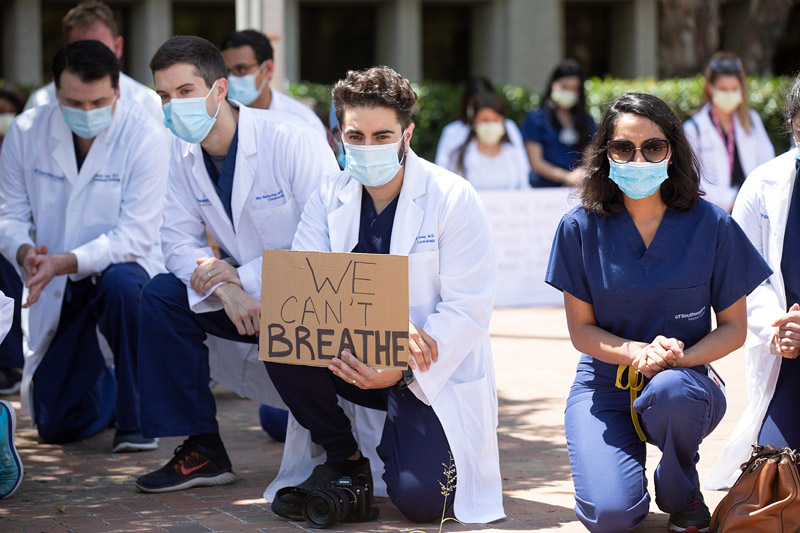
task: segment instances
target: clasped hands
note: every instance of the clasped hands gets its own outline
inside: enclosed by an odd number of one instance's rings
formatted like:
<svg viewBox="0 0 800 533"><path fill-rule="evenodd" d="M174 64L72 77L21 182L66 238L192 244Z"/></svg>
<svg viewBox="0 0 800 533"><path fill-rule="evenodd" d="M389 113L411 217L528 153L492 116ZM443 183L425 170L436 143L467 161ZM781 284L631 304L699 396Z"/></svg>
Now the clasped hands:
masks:
<svg viewBox="0 0 800 533"><path fill-rule="evenodd" d="M684 342L674 338L669 338L659 335L649 344L643 348L634 360L632 364L635 368L647 378L651 378L663 370L676 367L679 360L684 357Z"/></svg>
<svg viewBox="0 0 800 533"><path fill-rule="evenodd" d="M338 357L334 358L328 368L337 376L343 380L362 389L377 389L389 387L397 383L402 377L402 370L381 370L372 368L366 365L345 349ZM408 360L409 368L424 372L429 370L432 364L438 361L438 349L436 341L422 329L409 322L409 352L411 356Z"/></svg>
<svg viewBox="0 0 800 533"><path fill-rule="evenodd" d="M25 285L29 290L27 301L21 306L26 309L37 302L47 284L56 276L77 272L77 259L73 253L48 255L48 245L33 246L29 244L22 244L17 251L17 262L24 270L28 279Z"/></svg>
<svg viewBox="0 0 800 533"><path fill-rule="evenodd" d="M776 328L772 341L772 351L778 355L783 357L792 359L797 358L800 353L800 305L794 303L787 313L773 322L772 326Z"/></svg>

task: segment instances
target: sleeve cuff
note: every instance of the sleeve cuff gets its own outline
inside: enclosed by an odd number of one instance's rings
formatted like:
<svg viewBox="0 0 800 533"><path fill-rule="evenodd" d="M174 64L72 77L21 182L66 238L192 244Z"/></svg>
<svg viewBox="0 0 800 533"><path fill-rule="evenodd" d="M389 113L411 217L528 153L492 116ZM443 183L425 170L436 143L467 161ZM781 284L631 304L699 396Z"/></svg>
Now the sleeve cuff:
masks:
<svg viewBox="0 0 800 533"><path fill-rule="evenodd" d="M189 286L187 286L187 294L189 307L193 312L198 313L215 312L223 309L221 301L215 296L212 295L216 288L224 284L224 282L213 286L205 296L201 296L193 289Z"/></svg>

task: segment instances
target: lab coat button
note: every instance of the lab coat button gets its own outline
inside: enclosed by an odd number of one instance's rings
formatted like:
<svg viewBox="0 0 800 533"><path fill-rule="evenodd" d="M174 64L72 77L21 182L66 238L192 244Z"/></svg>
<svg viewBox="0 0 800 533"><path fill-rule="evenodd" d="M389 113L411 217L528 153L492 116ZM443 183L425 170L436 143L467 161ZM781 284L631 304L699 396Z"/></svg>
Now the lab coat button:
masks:
<svg viewBox="0 0 800 533"><path fill-rule="evenodd" d="M63 294L59 291L55 291L54 293L54 297L56 298L60 298L62 295Z"/></svg>

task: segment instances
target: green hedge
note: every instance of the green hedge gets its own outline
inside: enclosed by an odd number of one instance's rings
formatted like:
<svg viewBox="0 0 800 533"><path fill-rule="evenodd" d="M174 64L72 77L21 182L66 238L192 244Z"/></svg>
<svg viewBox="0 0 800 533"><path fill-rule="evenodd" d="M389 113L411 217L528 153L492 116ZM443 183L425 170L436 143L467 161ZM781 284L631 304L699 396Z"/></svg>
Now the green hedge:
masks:
<svg viewBox="0 0 800 533"><path fill-rule="evenodd" d="M599 121L609 102L627 92L644 92L654 94L668 103L681 120L686 120L699 108L704 81L701 75L693 78L671 79L666 80L646 79L629 80L592 78L586 81L587 102L591 115ZM419 98L414 118L416 125L412 145L415 151L426 159L433 159L441 130L447 124L456 119L458 106L463 85L434 82L413 84ZM752 76L748 81L749 99L750 105L761 117L778 154L785 151L789 144L785 123L782 117L782 101L790 86L792 80L787 77L761 78ZM497 88L507 102L509 118L521 124L525 114L539 105L540 95L525 87L508 85ZM322 109L328 109L330 104L330 86L304 83L291 85L290 92L295 97L314 100Z"/></svg>

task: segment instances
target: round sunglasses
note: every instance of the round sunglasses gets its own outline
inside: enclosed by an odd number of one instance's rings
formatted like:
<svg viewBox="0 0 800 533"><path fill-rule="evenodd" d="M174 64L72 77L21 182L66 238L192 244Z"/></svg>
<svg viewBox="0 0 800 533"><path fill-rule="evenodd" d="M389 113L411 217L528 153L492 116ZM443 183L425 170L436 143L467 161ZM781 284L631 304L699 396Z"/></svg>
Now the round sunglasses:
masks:
<svg viewBox="0 0 800 533"><path fill-rule="evenodd" d="M633 161L637 150L640 151L644 159L651 163L659 163L665 160L669 154L669 140L654 138L644 141L640 147L635 146L631 141L623 140L616 140L607 142L607 149L609 157L614 161L618 163L627 163Z"/></svg>

